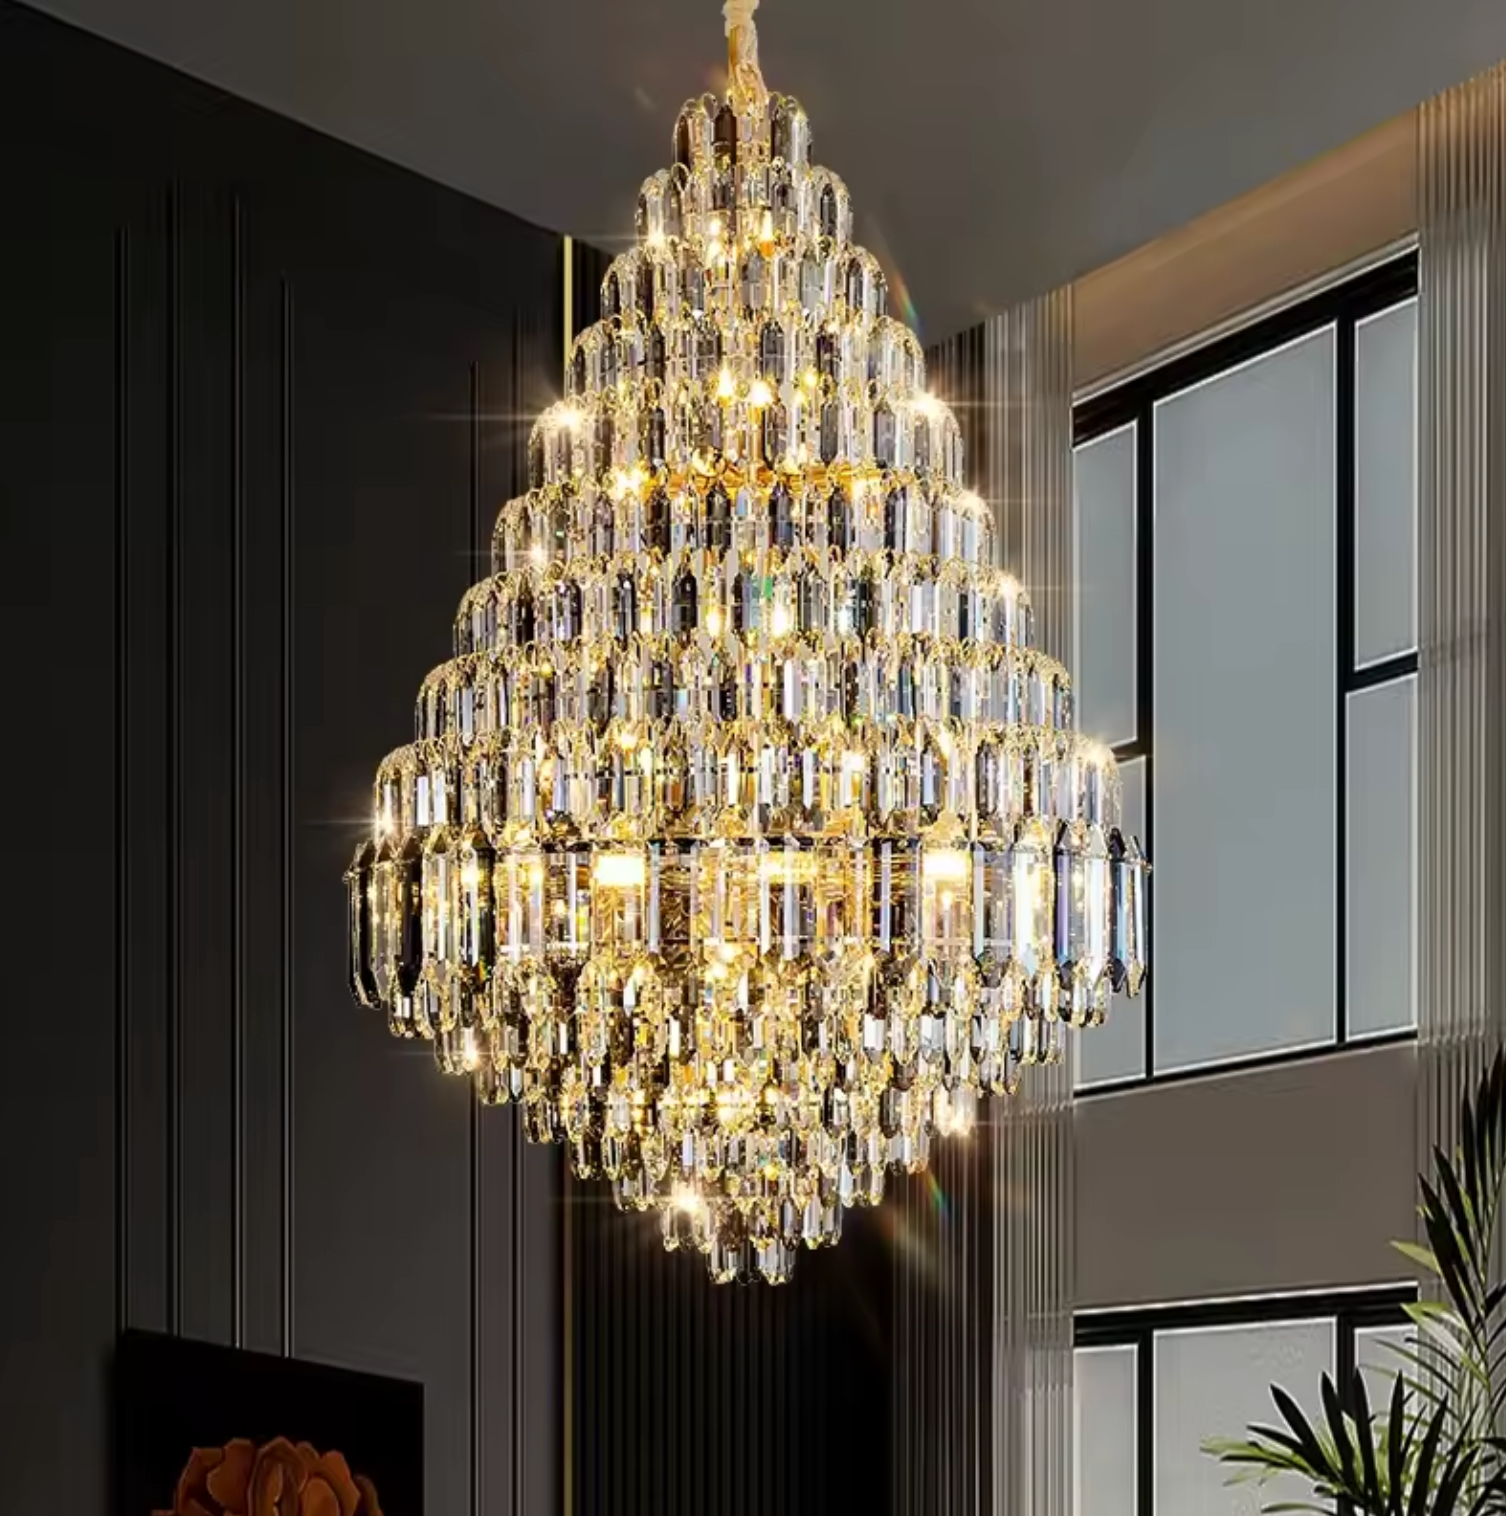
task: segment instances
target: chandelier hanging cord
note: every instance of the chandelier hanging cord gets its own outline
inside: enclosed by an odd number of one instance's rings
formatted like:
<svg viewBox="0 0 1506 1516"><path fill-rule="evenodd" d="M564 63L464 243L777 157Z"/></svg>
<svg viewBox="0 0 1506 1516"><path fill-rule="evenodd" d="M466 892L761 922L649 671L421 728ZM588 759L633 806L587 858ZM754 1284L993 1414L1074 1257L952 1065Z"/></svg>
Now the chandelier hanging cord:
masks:
<svg viewBox="0 0 1506 1516"><path fill-rule="evenodd" d="M723 11L729 47L729 69L732 88L748 102L760 101L767 95L759 64L756 27L752 18L760 0L725 0Z"/></svg>

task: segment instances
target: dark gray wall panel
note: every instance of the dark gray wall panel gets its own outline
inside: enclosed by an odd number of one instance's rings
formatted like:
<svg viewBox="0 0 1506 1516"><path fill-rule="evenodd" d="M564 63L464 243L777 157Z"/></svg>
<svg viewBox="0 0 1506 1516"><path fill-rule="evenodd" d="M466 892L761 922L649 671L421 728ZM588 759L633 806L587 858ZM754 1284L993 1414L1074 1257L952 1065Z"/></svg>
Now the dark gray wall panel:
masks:
<svg viewBox="0 0 1506 1516"><path fill-rule="evenodd" d="M470 1359L470 1152L468 1087L437 1075L426 1045L391 1040L379 1018L354 1013L345 984L342 894L334 886L369 810L372 763L411 730L411 701L425 672L448 653L448 624L470 578L470 366L460 360L475 314L361 269L332 268L292 275L294 731L295 735L293 1099L294 1348L299 1354L423 1380L426 1390L428 1502L435 1511L463 1510L468 1495Z"/></svg>
<svg viewBox="0 0 1506 1516"><path fill-rule="evenodd" d="M95 179L79 197L61 195L43 166L9 151L4 162L7 233L0 241L0 289L6 290L6 355L0 366L0 451L7 477L0 517L0 556L8 569L0 606L0 636L7 651L7 721L0 765L6 802L4 905L12 936L7 959L8 1036L0 1071L5 1160L0 1172L4 1243L0 1274L0 1451L8 1470L4 1502L9 1510L100 1509L105 1486L100 1463L66 1450L101 1447L107 1421L103 1367L116 1324L115 1123L116 982L113 838L116 830L114 660L115 573L118 517L115 420L124 387L116 367L117 281L116 208L109 184Z"/></svg>
<svg viewBox="0 0 1506 1516"><path fill-rule="evenodd" d="M121 708L121 741L116 757L117 796L123 812L117 842L116 902L122 939L118 969L122 1000L123 1198L125 1325L163 1330L170 1327L174 1289L170 1189L172 1133L169 1009L172 1000L169 831L174 777L169 758L169 607L171 569L170 458L168 448L168 250L169 198L165 185L134 194L116 229L122 260L121 451L115 462L122 501L116 694Z"/></svg>
<svg viewBox="0 0 1506 1516"><path fill-rule="evenodd" d="M241 343L244 365L239 409L242 444L237 630L242 651L239 709L240 953L236 1171L239 1182L239 1313L243 1345L262 1351L289 1351L291 1296L285 1287L290 1271L291 1149L285 1138L290 1122L292 1092L283 1072L291 1048L292 972L289 891L293 815L291 693L291 485L290 372L285 361L291 308L281 270L262 259L254 276L251 267L263 228L242 213L238 239Z"/></svg>
<svg viewBox="0 0 1506 1516"><path fill-rule="evenodd" d="M374 764L407 736L420 677L449 651L451 615L516 477L526 425L560 373L560 239L0 0L0 135L10 216L0 255L7 349L0 415L10 490L1 522L10 586L0 605L16 725L3 760L11 823L6 898L17 932L14 1037L0 1074L7 1249L0 1267L0 1447L15 1508L107 1509L107 1365L119 1326L155 1328L422 1378L428 1391L428 1510L441 1516L549 1509L558 1480L558 1212L552 1156L528 1152L515 1198L508 1166L480 1156L513 1140L512 1114L474 1112L470 1094L351 1005L344 984L341 870L367 811ZM507 1403L525 1371L530 1400L498 1427L482 1395Z"/></svg>
<svg viewBox="0 0 1506 1516"><path fill-rule="evenodd" d="M1080 1307L1089 1308L1394 1282L1407 1272L1387 1241L1411 1236L1416 1202L1413 1154L1416 1048L1392 1045L1080 1100L1076 1106L1077 1208L1076 1296Z"/></svg>
<svg viewBox="0 0 1506 1516"><path fill-rule="evenodd" d="M715 1512L720 1516L829 1512L839 1492L844 1509L886 1509L889 1484L887 1429L890 1403L891 1273L890 1212L848 1212L841 1244L829 1251L801 1255L792 1285L714 1285L699 1254L665 1254L656 1217L618 1214L602 1181L572 1181L569 1268L573 1329L569 1392L573 1403L571 1516L612 1516L626 1511Z"/></svg>
<svg viewBox="0 0 1506 1516"><path fill-rule="evenodd" d="M236 404L240 363L236 301L238 204L224 189L193 186L175 192L170 222L171 382L169 389L171 577L169 646L171 773L169 836L176 851L171 892L172 995L169 1002L177 1079L173 1124L178 1144L171 1205L177 1216L175 1329L196 1338L230 1344L235 1336L236 1226L239 1186L235 1166L238 908L241 861L236 817L239 783L237 704L243 651L235 635L238 501Z"/></svg>

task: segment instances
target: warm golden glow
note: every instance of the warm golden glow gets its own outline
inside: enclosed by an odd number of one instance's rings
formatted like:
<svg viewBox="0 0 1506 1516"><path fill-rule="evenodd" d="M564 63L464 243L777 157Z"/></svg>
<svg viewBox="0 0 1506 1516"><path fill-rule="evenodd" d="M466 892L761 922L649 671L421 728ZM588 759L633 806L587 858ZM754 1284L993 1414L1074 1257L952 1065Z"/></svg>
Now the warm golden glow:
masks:
<svg viewBox="0 0 1506 1516"><path fill-rule="evenodd" d="M926 849L923 854L923 873L928 882L941 883L954 883L966 881L970 876L970 858L967 852L955 849Z"/></svg>
<svg viewBox="0 0 1506 1516"><path fill-rule="evenodd" d="M607 889L641 889L645 883L646 873L646 861L641 853L614 853L604 852L596 855L593 861L593 879L598 886Z"/></svg>

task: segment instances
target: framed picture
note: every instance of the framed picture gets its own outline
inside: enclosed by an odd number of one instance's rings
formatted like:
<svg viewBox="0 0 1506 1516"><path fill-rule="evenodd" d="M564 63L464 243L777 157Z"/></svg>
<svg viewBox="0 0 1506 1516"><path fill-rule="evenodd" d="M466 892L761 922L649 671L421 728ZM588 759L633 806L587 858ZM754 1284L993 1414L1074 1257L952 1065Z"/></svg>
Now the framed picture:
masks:
<svg viewBox="0 0 1506 1516"><path fill-rule="evenodd" d="M423 1389L415 1383L148 1333L128 1332L119 1341L115 1366L117 1516L423 1516Z"/></svg>

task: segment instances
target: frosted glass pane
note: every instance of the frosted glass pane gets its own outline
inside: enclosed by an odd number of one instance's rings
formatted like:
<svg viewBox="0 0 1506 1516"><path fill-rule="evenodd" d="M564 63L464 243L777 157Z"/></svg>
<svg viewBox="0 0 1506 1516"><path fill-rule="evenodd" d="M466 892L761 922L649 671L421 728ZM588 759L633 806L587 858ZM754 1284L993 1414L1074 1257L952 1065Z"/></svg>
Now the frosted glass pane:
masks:
<svg viewBox="0 0 1506 1516"><path fill-rule="evenodd" d="M1327 1042L1333 1037L1337 929L1332 807L1336 804L1334 397L1334 333L1329 328L1161 403L1157 410L1154 566L1155 1066L1160 1071Z"/></svg>
<svg viewBox="0 0 1506 1516"><path fill-rule="evenodd" d="M1281 1423L1269 1393L1271 1384L1281 1385L1305 1410L1320 1405L1320 1375L1333 1372L1333 1322L1321 1320L1158 1334L1155 1345L1155 1516L1255 1516L1263 1504L1298 1498L1305 1492L1301 1483L1283 1475L1266 1486L1225 1487L1228 1470L1200 1450L1207 1437L1242 1437L1251 1423Z"/></svg>
<svg viewBox="0 0 1506 1516"><path fill-rule="evenodd" d="M1073 1035L1071 1041L1077 1051L1079 1085L1084 1087L1144 1074L1146 996L1152 988L1148 982L1140 997L1132 999L1125 994L1112 995L1105 1024ZM1155 856L1145 835L1144 778L1145 760L1137 759L1121 765L1122 799L1122 825L1139 838Z"/></svg>
<svg viewBox="0 0 1506 1516"><path fill-rule="evenodd" d="M1348 1012L1351 1034L1359 1036L1408 1028L1416 1024L1416 798L1415 794L1416 676L1348 696L1347 815Z"/></svg>
<svg viewBox="0 0 1506 1516"><path fill-rule="evenodd" d="M1395 1379L1399 1370L1413 1371L1397 1353L1396 1348L1410 1345L1414 1339L1410 1327L1398 1325L1393 1327L1355 1329L1355 1361L1364 1374L1367 1393L1374 1411L1381 1414L1389 1405Z"/></svg>
<svg viewBox="0 0 1506 1516"><path fill-rule="evenodd" d="M1137 1464L1136 1401L1136 1347L1079 1348L1075 1353L1074 1444L1074 1511L1080 1516L1136 1516Z"/></svg>
<svg viewBox="0 0 1506 1516"><path fill-rule="evenodd" d="M1355 637L1358 665L1412 650L1416 645L1417 482L1416 477L1416 303L1415 299L1360 323L1356 330L1356 497Z"/></svg>
<svg viewBox="0 0 1506 1516"><path fill-rule="evenodd" d="M1135 430L1131 425L1082 446L1075 453L1074 487L1076 520L1076 625L1074 682L1079 729L1111 745L1137 738L1136 697Z"/></svg>

